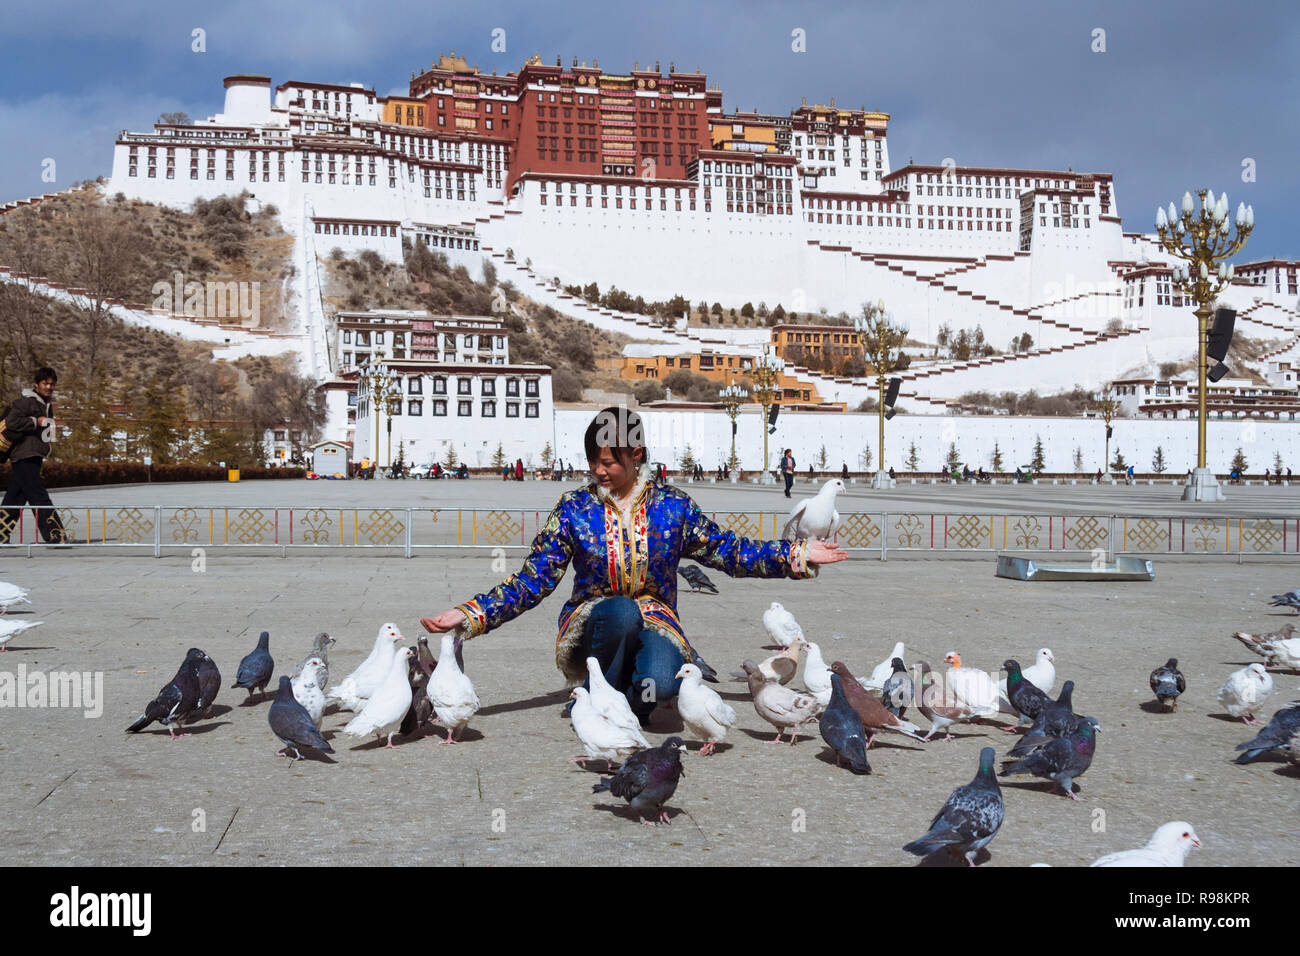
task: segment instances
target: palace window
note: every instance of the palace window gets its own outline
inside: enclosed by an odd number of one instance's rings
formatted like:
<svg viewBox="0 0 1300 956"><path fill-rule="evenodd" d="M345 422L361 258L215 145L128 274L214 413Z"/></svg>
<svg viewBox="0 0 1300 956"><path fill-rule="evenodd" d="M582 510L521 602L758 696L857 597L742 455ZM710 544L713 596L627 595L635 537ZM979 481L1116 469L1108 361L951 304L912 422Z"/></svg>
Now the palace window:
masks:
<svg viewBox="0 0 1300 956"><path fill-rule="evenodd" d="M458 402L458 417L470 417L472 414L472 402L463 400Z"/></svg>
<svg viewBox="0 0 1300 956"><path fill-rule="evenodd" d="M525 408L525 418L539 418L539 405L535 402L527 402Z"/></svg>
<svg viewBox="0 0 1300 956"><path fill-rule="evenodd" d="M527 379L525 382L525 393L526 397L539 397L539 383L537 379Z"/></svg>
<svg viewBox="0 0 1300 956"><path fill-rule="evenodd" d="M447 404L445 400L434 400L432 403L432 415L437 416L446 416L447 412Z"/></svg>

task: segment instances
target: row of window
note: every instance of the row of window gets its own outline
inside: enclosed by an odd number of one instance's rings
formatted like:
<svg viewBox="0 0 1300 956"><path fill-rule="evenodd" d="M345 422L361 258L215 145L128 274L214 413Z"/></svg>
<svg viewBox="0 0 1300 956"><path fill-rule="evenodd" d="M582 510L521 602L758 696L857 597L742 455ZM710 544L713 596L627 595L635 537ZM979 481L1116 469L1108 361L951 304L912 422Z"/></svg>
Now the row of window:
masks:
<svg viewBox="0 0 1300 956"><path fill-rule="evenodd" d="M396 225L379 225L348 223L324 223L315 221L315 234L366 236L396 237L398 228Z"/></svg>
<svg viewBox="0 0 1300 956"><path fill-rule="evenodd" d="M480 417L497 417L497 402L493 400L483 400L480 404ZM457 403L457 417L473 417L473 401L460 399ZM437 417L448 415L446 400L435 399L430 402L431 415ZM410 416L422 416L424 403L422 399L412 399L407 402L406 413ZM505 418L520 418L520 403L507 401L505 405ZM524 418L539 418L539 403L527 401L524 405ZM400 404L394 406L395 414L401 416L402 410Z"/></svg>

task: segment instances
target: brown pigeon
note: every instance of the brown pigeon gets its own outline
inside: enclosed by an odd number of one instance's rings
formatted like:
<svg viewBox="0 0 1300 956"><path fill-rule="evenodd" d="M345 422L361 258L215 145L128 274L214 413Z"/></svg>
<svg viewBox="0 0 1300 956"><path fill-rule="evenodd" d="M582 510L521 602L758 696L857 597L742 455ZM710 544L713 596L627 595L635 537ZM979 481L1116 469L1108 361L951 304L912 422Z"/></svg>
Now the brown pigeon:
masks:
<svg viewBox="0 0 1300 956"><path fill-rule="evenodd" d="M891 713L882 702L863 689L856 679L842 662L836 661L831 664L831 671L841 677L845 695L849 703L861 718L869 736L867 743L868 749L881 730L891 730L919 739L925 739L921 736L919 727Z"/></svg>

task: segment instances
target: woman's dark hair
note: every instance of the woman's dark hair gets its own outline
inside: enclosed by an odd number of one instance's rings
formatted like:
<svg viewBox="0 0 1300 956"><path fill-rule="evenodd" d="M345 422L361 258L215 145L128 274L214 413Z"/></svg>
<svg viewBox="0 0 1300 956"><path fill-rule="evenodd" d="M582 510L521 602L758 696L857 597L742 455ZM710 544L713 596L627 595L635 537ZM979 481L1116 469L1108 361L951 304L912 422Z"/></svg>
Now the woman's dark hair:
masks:
<svg viewBox="0 0 1300 956"><path fill-rule="evenodd" d="M644 431L640 417L624 405L605 408L595 416L584 433L584 448L589 462L598 460L600 448L609 447L619 462L635 462L635 449L645 449Z"/></svg>
<svg viewBox="0 0 1300 956"><path fill-rule="evenodd" d="M55 371L49 367L41 367L34 373L33 382L38 384L44 381L49 380L56 382L58 377Z"/></svg>

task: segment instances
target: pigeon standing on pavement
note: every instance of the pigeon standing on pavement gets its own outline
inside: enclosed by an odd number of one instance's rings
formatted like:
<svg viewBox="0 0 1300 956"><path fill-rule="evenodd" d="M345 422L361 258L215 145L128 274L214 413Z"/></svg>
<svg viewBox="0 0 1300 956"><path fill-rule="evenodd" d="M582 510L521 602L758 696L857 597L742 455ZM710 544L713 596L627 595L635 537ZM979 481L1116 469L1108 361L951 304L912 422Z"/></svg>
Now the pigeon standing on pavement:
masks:
<svg viewBox="0 0 1300 956"><path fill-rule="evenodd" d="M1001 790L994 772L995 751L993 747L985 747L981 750L977 774L971 782L954 790L942 808L931 822L929 830L924 836L904 846L902 850L920 856L926 856L945 847L954 855L964 856L968 866L974 866L974 859L978 852L994 838L1003 822L1005 810Z"/></svg>
<svg viewBox="0 0 1300 956"><path fill-rule="evenodd" d="M899 718L903 718L907 707L913 704L915 696L915 687L905 668L901 657L896 657L891 660L893 671L881 686L881 701L890 712Z"/></svg>
<svg viewBox="0 0 1300 956"><path fill-rule="evenodd" d="M274 662L269 652L269 633L264 631L260 634L256 648L242 659L240 663L234 688L244 688L248 690L247 700L251 700L255 688L261 694L270 680L274 669Z"/></svg>
<svg viewBox="0 0 1300 956"><path fill-rule="evenodd" d="M1184 691L1186 685L1184 675L1178 670L1176 658L1170 658L1164 665L1152 671L1149 680L1150 687L1162 708L1168 707L1172 712L1177 712L1177 699Z"/></svg>
<svg viewBox="0 0 1300 956"><path fill-rule="evenodd" d="M1272 596L1271 601L1269 606L1278 607L1290 607L1294 609L1297 614L1300 614L1300 589L1296 589L1284 594L1276 595Z"/></svg>
<svg viewBox="0 0 1300 956"><path fill-rule="evenodd" d="M1104 855L1092 863L1091 867L1182 867L1189 851L1194 847L1202 847L1201 842L1191 824L1184 821L1171 821L1159 827L1145 846L1138 848Z"/></svg>
<svg viewBox="0 0 1300 956"><path fill-rule="evenodd" d="M641 823L647 825L671 822L662 805L675 794L680 777L685 776L680 756L687 750L681 737L670 737L659 747L646 749L630 756L614 774L593 786L592 793L608 792L627 801L638 814ZM657 812L657 820L647 820L644 815L646 811Z"/></svg>
<svg viewBox="0 0 1300 956"><path fill-rule="evenodd" d="M327 701L337 702L341 709L358 712L364 707L365 702L379 685L387 673L398 643L403 639L398 626L390 622L380 627L370 654L357 668L342 681L330 688L327 693Z"/></svg>
<svg viewBox="0 0 1300 956"><path fill-rule="evenodd" d="M200 687L200 700L191 720L203 719L209 717L218 692L221 685L221 675L214 661L203 652L199 651L202 655L197 667L197 675ZM193 653L196 649L191 649L189 653Z"/></svg>
<svg viewBox="0 0 1300 956"><path fill-rule="evenodd" d="M819 725L821 736L836 754L836 765L841 766L846 759L855 774L868 774L872 771L866 755L866 735L862 720L845 695L844 683L839 673L831 673L832 691L829 704L820 716Z"/></svg>
<svg viewBox="0 0 1300 956"><path fill-rule="evenodd" d="M1052 739L1073 733L1078 727L1079 718L1072 709L1073 681L1066 681L1056 701L1046 704L1027 732L1008 753L1009 758L1023 756L1044 745Z"/></svg>
<svg viewBox="0 0 1300 956"><path fill-rule="evenodd" d="M586 757L572 757L573 762L580 764L595 760L603 760L610 765L650 746L638 726L628 728L617 725L595 709L592 704L588 690L582 687L575 687L570 695L574 702L570 713L573 729L586 752Z"/></svg>
<svg viewBox="0 0 1300 956"><path fill-rule="evenodd" d="M800 639L788 647L755 665L750 660L747 663L757 667L764 679L786 685L796 674L801 654L807 649L808 643ZM733 679L747 681L748 677L742 668L742 671L730 673Z"/></svg>
<svg viewBox="0 0 1300 956"><path fill-rule="evenodd" d="M1036 656L1035 663L1022 669L1022 673L1025 679L1044 693L1050 696L1053 692L1055 686L1056 672L1054 665L1054 656L1049 648L1040 648ZM1010 702L1006 696L1007 680L1003 677L999 682L999 690L1001 694L1001 709L1008 713L1012 712Z"/></svg>
<svg viewBox="0 0 1300 956"><path fill-rule="evenodd" d="M1057 782L1071 799L1078 800L1073 790L1072 782L1075 777L1080 776L1089 768L1095 753L1097 732L1101 729L1097 721L1090 717L1082 717L1076 731L1068 736L1053 739L1023 759L1006 767L1001 771L1000 776L1027 774L1048 778Z"/></svg>
<svg viewBox="0 0 1300 956"><path fill-rule="evenodd" d="M799 640L805 640L802 629L792 614L785 609L780 603L772 602L769 608L762 616L763 624L769 635L778 646L785 648Z"/></svg>
<svg viewBox="0 0 1300 956"><path fill-rule="evenodd" d="M831 670L827 665L822 656L819 645L813 642L806 642L807 649L805 659L803 678L805 688L816 697L822 708L828 707L832 691Z"/></svg>
<svg viewBox="0 0 1300 956"><path fill-rule="evenodd" d="M291 678L291 686L295 700L307 711L316 727L320 727L326 702L323 686L326 682L327 666L321 658L310 658L302 663L300 672L297 677Z"/></svg>
<svg viewBox="0 0 1300 956"><path fill-rule="evenodd" d="M1246 667L1233 672L1218 691L1217 700L1231 716L1242 718L1247 725L1259 725L1263 723L1254 716L1256 711L1261 708L1271 694L1274 688L1273 678L1261 663L1252 663Z"/></svg>
<svg viewBox="0 0 1300 956"><path fill-rule="evenodd" d="M822 708L816 698L811 695L800 694L775 682L766 680L755 665L746 660L743 665L747 674L749 690L757 715L778 729L778 735L770 742L780 742L786 729L791 733L791 746L795 742L800 728L806 723L816 719Z"/></svg>
<svg viewBox="0 0 1300 956"><path fill-rule="evenodd" d="M465 727L481 705L472 683L457 662L460 638L449 631L441 636L441 651L438 664L426 683L426 693L433 705L436 718L448 731L444 744L453 744L458 740Z"/></svg>
<svg viewBox="0 0 1300 956"><path fill-rule="evenodd" d="M276 756L290 756L288 751L293 750L292 760L296 761L303 759L299 749L306 747L325 753L334 753L331 747L321 734L313 717L295 698L292 679L283 674L279 680L278 690L268 712L268 723L273 733L286 746Z"/></svg>
<svg viewBox="0 0 1300 956"><path fill-rule="evenodd" d="M1052 703L1051 698L1039 688L1026 679L1017 660L1009 659L1004 662L1003 667L1007 673L1005 693L1013 711L1019 715L1019 723L1009 728L1013 730L1021 724L1031 724L1038 716L1044 707Z"/></svg>
<svg viewBox="0 0 1300 956"><path fill-rule="evenodd" d="M945 679L955 695L978 711L991 715L998 712L999 694L997 684L987 672L978 668L964 667L961 656L954 650L946 655L945 660L950 666Z"/></svg>
<svg viewBox="0 0 1300 956"><path fill-rule="evenodd" d="M39 626L44 623L40 621L34 622L23 622L8 620L0 620L0 652L6 651L8 642L18 635L29 629Z"/></svg>
<svg viewBox="0 0 1300 956"><path fill-rule="evenodd" d="M387 736L386 749L395 749L392 744L392 738L411 706L412 691L408 674L408 663L414 654L411 648L403 647L394 655L388 675L368 700L364 708L343 728L343 732L351 736L363 737L374 732L378 739Z"/></svg>
<svg viewBox="0 0 1300 956"><path fill-rule="evenodd" d="M318 673L318 687L323 694L328 688L328 647L335 643L335 639L331 637L325 632L321 632L315 637L311 651L304 659L294 666L289 675L292 681L296 681L306 665L313 660L317 660L324 665L324 671Z"/></svg>
<svg viewBox="0 0 1300 956"><path fill-rule="evenodd" d="M895 715L879 700L865 690L842 662L836 661L831 666L832 675L838 675L844 694L850 705L858 714L868 735L866 746L868 750L881 730L891 730L923 741L919 727Z"/></svg>
<svg viewBox="0 0 1300 956"><path fill-rule="evenodd" d="M0 614L6 613L11 606L22 603L26 604L30 603L27 596L31 592L27 589L7 582L0 582Z"/></svg>
<svg viewBox="0 0 1300 956"><path fill-rule="evenodd" d="M894 659L905 660L904 642L898 640L889 656L874 668L870 677L859 679L859 683L866 689L879 691L883 689L884 684L894 673Z"/></svg>
<svg viewBox="0 0 1300 956"><path fill-rule="evenodd" d="M1233 638L1239 641L1253 652L1265 658L1269 665L1274 664L1277 653L1273 646L1275 642L1288 640L1294 636L1296 626L1292 624L1287 624L1275 631L1261 634L1255 634L1239 631L1232 634Z"/></svg>
<svg viewBox="0 0 1300 956"><path fill-rule="evenodd" d="M198 676L199 663L205 655L200 649L192 648L174 677L147 706L144 713L125 730L135 734L156 720L167 727L172 740L190 734L177 734L174 725L183 722L198 708L200 697L200 682Z"/></svg>
<svg viewBox="0 0 1300 956"><path fill-rule="evenodd" d="M921 685L918 691L917 706L923 716L931 722L931 727L924 740L928 741L941 729L945 734L945 740L950 741L954 738L948 729L952 724L969 722L982 715L974 708L959 699L944 682L936 683L929 662L922 660L917 663L921 673Z"/></svg>
<svg viewBox="0 0 1300 956"><path fill-rule="evenodd" d="M734 709L713 689L705 686L699 668L692 664L684 664L674 677L682 681L677 698L677 709L686 729L706 742L698 753L708 755L714 751L716 744L724 739L728 730L736 723L738 718Z"/></svg>
<svg viewBox="0 0 1300 956"><path fill-rule="evenodd" d="M693 592L703 590L715 594L719 593L716 587L699 566L692 564L682 564L678 569L680 574L690 585Z"/></svg>
<svg viewBox="0 0 1300 956"><path fill-rule="evenodd" d="M1289 748L1296 737L1300 737L1300 702L1292 702L1290 706L1276 712L1262 731L1253 739L1237 746L1235 750L1244 751L1234 762L1241 764L1250 762L1269 750Z"/></svg>
<svg viewBox="0 0 1300 956"><path fill-rule="evenodd" d="M837 544L837 533L841 518L834 505L836 495L846 490L842 479L831 479L825 483L815 497L802 499L793 508L780 536L783 540L808 539L831 540Z"/></svg>
<svg viewBox="0 0 1300 956"><path fill-rule="evenodd" d="M411 704L398 732L404 737L409 736L432 723L434 715L433 705L427 694L427 682L438 664L429 649L427 636L421 635L417 640L417 649L408 666L408 679L412 693Z"/></svg>

